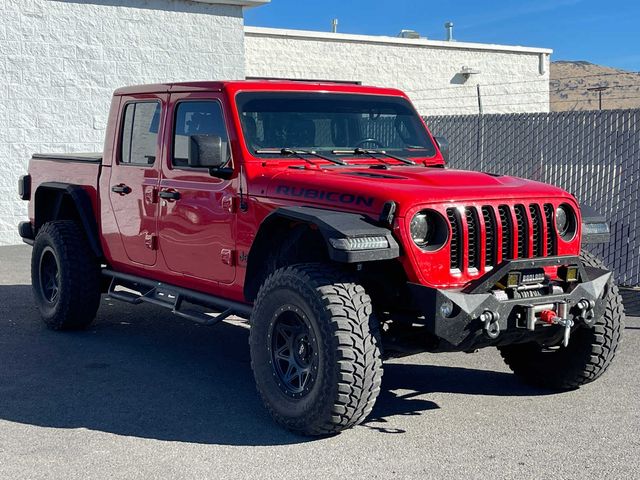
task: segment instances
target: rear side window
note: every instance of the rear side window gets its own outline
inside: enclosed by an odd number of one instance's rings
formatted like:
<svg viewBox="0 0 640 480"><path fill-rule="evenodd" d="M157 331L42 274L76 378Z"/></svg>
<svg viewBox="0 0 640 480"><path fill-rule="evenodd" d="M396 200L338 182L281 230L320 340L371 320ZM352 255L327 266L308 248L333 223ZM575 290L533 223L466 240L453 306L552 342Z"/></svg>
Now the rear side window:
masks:
<svg viewBox="0 0 640 480"><path fill-rule="evenodd" d="M223 142L228 142L228 136L221 107L219 102L212 100L207 101L184 101L178 104L176 109L174 129L174 144L173 165L179 167L186 167L188 163L189 141L191 135L220 136ZM230 156L230 148L228 152Z"/></svg>
<svg viewBox="0 0 640 480"><path fill-rule="evenodd" d="M153 165L156 157L157 140L160 118L161 107L159 102L138 102L127 104L124 111L123 129L121 138L120 159L121 164L142 165Z"/></svg>

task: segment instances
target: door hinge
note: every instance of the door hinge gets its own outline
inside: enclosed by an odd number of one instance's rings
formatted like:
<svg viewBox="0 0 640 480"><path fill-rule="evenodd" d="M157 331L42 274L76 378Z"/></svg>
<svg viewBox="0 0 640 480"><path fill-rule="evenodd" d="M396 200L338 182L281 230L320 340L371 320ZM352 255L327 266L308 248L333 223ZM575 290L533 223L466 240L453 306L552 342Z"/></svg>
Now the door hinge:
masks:
<svg viewBox="0 0 640 480"><path fill-rule="evenodd" d="M234 264L234 251L230 249L222 249L221 252L221 258L222 262L226 265L233 266Z"/></svg>
<svg viewBox="0 0 640 480"><path fill-rule="evenodd" d="M158 203L159 199L158 193L158 189L154 187L150 188L145 191L145 201L150 204L154 204Z"/></svg>
<svg viewBox="0 0 640 480"><path fill-rule="evenodd" d="M235 201L234 196L230 195L224 195L221 201L221 204L222 208L230 213L234 213L235 209Z"/></svg>
<svg viewBox="0 0 640 480"><path fill-rule="evenodd" d="M148 234L145 234L145 246L151 250L157 250L157 236L158 235L146 233Z"/></svg>

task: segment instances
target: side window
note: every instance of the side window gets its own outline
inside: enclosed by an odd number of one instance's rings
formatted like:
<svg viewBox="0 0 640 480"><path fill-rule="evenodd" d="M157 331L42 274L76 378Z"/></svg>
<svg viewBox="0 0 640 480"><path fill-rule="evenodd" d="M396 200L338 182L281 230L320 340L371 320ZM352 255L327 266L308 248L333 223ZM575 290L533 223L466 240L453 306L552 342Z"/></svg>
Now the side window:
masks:
<svg viewBox="0 0 640 480"><path fill-rule="evenodd" d="M139 102L127 104L124 111L123 129L121 138L120 159L121 164L142 165L154 165L157 146L157 140L160 118L161 107L159 102Z"/></svg>
<svg viewBox="0 0 640 480"><path fill-rule="evenodd" d="M189 144L192 136L219 136L224 143L228 143L228 136L220 103L212 100L206 101L184 101L178 104L175 114L173 152L172 164L177 167L188 167ZM228 157L226 162L230 161L230 149L227 149Z"/></svg>

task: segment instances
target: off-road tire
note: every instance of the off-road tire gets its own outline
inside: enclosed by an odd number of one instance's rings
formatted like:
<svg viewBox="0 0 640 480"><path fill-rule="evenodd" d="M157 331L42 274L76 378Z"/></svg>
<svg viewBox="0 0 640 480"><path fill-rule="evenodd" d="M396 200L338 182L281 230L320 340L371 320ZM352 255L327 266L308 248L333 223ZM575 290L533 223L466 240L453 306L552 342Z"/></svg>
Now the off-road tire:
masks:
<svg viewBox="0 0 640 480"><path fill-rule="evenodd" d="M33 292L36 304L46 325L53 330L73 330L86 328L94 320L100 301L100 264L89 245L83 229L73 221L63 220L46 223L41 227L34 242L31 267ZM41 279L42 275L42 263L46 257L47 262L55 261L57 269L57 295L49 297Z"/></svg>
<svg viewBox="0 0 640 480"><path fill-rule="evenodd" d="M560 347L552 350L543 348L536 342L499 347L502 357L514 373L528 383L539 387L557 390L571 390L593 381L602 375L609 366L615 355L624 329L624 309L618 289L614 282L610 279L605 295L605 314L596 320L592 329L581 325L572 332L568 347ZM587 252L582 252L581 259L586 266L605 268L602 262L595 256Z"/></svg>
<svg viewBox="0 0 640 480"><path fill-rule="evenodd" d="M277 423L294 432L306 435L324 435L333 434L362 422L371 411L379 393L382 376L382 364L377 322L372 310L371 300L363 288L349 275L337 268L323 264L310 263L295 265L278 269L265 280L257 295L252 316L249 341L252 367L258 391L267 409ZM273 363L269 344L273 341L270 333L282 308L293 308L306 318L318 345L317 373L310 391L300 398L292 398L283 391Z"/></svg>

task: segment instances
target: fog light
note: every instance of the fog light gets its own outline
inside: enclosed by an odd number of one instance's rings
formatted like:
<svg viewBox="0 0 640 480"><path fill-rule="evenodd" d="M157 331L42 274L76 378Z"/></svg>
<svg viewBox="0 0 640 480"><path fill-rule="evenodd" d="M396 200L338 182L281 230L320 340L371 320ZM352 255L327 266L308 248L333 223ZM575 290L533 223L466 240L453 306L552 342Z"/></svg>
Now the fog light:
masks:
<svg viewBox="0 0 640 480"><path fill-rule="evenodd" d="M440 312L441 316L445 318L449 318L453 313L453 303L448 300L444 300L440 305Z"/></svg>
<svg viewBox="0 0 640 480"><path fill-rule="evenodd" d="M519 286L521 283L522 276L520 271L514 271L510 272L498 282L496 284L497 287L501 289L513 288Z"/></svg>
<svg viewBox="0 0 640 480"><path fill-rule="evenodd" d="M558 270L558 277L569 283L578 281L579 277L579 271L578 267L574 266L567 267L560 267Z"/></svg>
<svg viewBox="0 0 640 480"><path fill-rule="evenodd" d="M520 272L511 272L507 275L507 279L506 284L507 288L511 288L515 287L519 285L521 277Z"/></svg>

